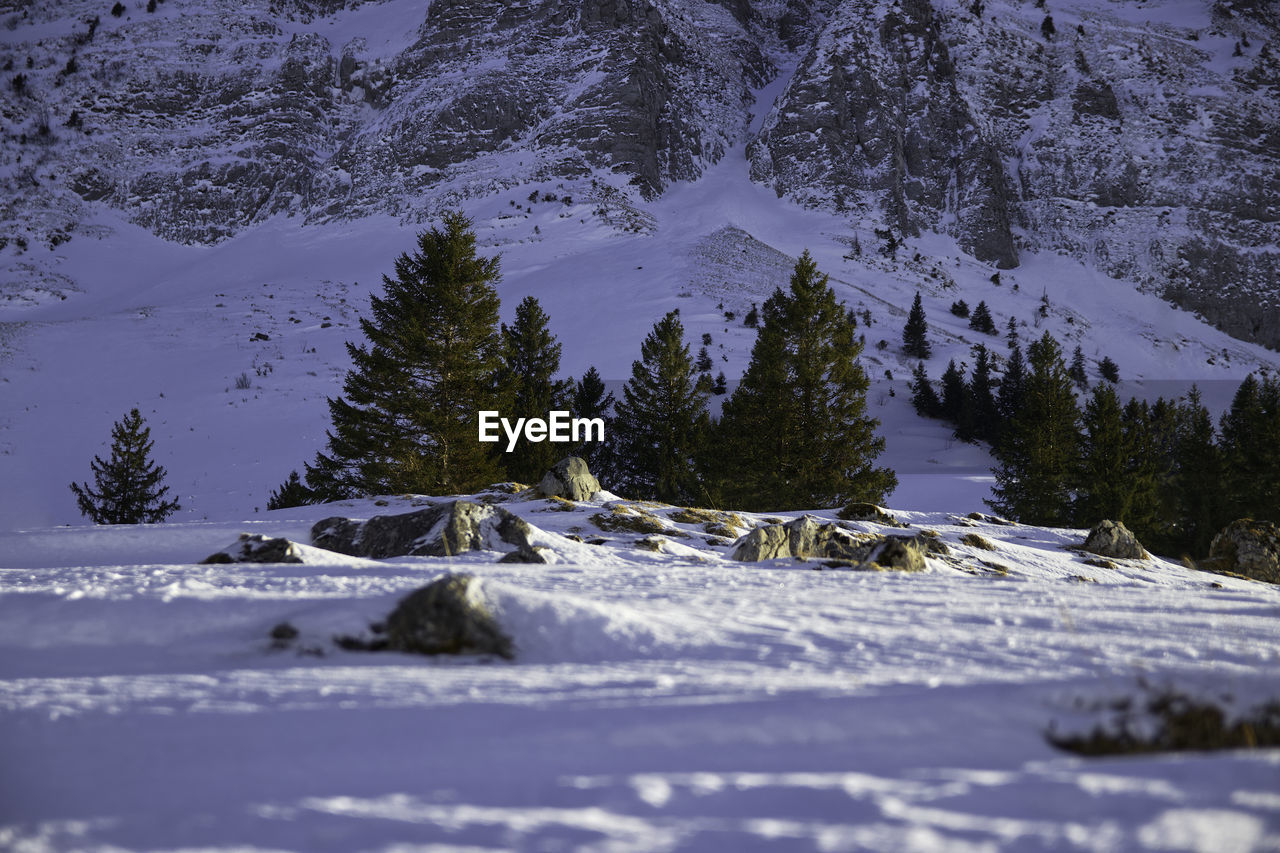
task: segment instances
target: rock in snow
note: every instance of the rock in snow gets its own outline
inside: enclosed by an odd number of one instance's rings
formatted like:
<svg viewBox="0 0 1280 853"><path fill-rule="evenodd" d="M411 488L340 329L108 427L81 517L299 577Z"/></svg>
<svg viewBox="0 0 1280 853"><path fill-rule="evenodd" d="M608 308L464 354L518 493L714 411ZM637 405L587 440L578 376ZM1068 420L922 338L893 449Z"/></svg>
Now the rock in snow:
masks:
<svg viewBox="0 0 1280 853"><path fill-rule="evenodd" d="M538 531L524 520L503 508L465 500L455 500L411 513L375 517L362 521L339 517L326 518L314 524L311 533L314 546L340 553L377 559L399 556L450 556L473 550L498 550L537 554L531 538Z"/></svg>
<svg viewBox="0 0 1280 853"><path fill-rule="evenodd" d="M1227 526L1212 541L1206 568L1228 571L1270 583L1280 583L1280 528L1275 523L1250 519L1238 519Z"/></svg>
<svg viewBox="0 0 1280 853"><path fill-rule="evenodd" d="M834 523L824 523L807 515L785 523L759 526L739 539L730 558L741 561L756 561L785 558L838 560L859 568L921 571L926 567L924 559L926 548L917 536L912 538L850 533Z"/></svg>
<svg viewBox="0 0 1280 853"><path fill-rule="evenodd" d="M547 473L536 487L536 492L542 497L559 497L574 501L585 501L601 490L601 484L590 471L585 461L578 457L568 457L555 464Z"/></svg>
<svg viewBox="0 0 1280 853"><path fill-rule="evenodd" d="M234 544L205 558L201 564L238 563L281 563L300 564L304 562L301 546L285 538L272 538L259 534L243 533Z"/></svg>
<svg viewBox="0 0 1280 853"><path fill-rule="evenodd" d="M387 650L433 655L442 654L491 654L510 659L514 656L513 642L501 629L486 607L477 578L468 574L451 574L437 580L403 598L386 620Z"/></svg>
<svg viewBox="0 0 1280 853"><path fill-rule="evenodd" d="M1123 523L1104 519L1092 529L1083 546L1083 550L1106 557L1121 559L1146 559L1150 556L1135 536Z"/></svg>

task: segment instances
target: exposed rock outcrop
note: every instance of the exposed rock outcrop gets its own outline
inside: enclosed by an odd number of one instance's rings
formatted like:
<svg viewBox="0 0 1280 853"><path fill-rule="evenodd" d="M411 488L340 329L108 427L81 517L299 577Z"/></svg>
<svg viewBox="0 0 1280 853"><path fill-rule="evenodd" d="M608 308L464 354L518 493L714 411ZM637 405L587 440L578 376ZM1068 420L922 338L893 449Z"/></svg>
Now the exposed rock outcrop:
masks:
<svg viewBox="0 0 1280 853"><path fill-rule="evenodd" d="M1091 530L1082 547L1083 550L1104 557L1120 559L1146 559L1150 556L1135 536L1123 523L1110 520L1102 520Z"/></svg>
<svg viewBox="0 0 1280 853"><path fill-rule="evenodd" d="M401 600L385 622L386 650L432 655L447 654L490 654L509 659L514 658L514 644L487 609L478 579L468 574L451 574L413 592Z"/></svg>
<svg viewBox="0 0 1280 853"><path fill-rule="evenodd" d="M922 571L925 567L925 554L928 548L918 537L879 536L871 534L853 534L834 523L822 521L807 515L784 523L759 526L739 539L730 555L732 559L743 561L758 561L785 558L816 559L835 561L859 568Z"/></svg>
<svg viewBox="0 0 1280 853"><path fill-rule="evenodd" d="M235 544L212 554L200 562L204 564L243 563L276 563L299 564L304 562L302 546L285 538L271 538L264 535L243 533Z"/></svg>
<svg viewBox="0 0 1280 853"><path fill-rule="evenodd" d="M585 461L578 457L568 457L555 464L534 489L542 497L558 497L573 501L586 501L601 490L601 484L591 473Z"/></svg>
<svg viewBox="0 0 1280 853"><path fill-rule="evenodd" d="M1208 569L1231 572L1262 581L1280 584L1280 527L1271 522L1248 519L1239 519L1226 526L1211 542L1209 558L1202 565Z"/></svg>
<svg viewBox="0 0 1280 853"><path fill-rule="evenodd" d="M876 504L865 502L855 502L844 507L837 514L840 519L852 521L865 521L887 526L900 527L904 526L889 512Z"/></svg>
<svg viewBox="0 0 1280 853"><path fill-rule="evenodd" d="M537 553L532 538L537 529L504 508L465 500L455 500L410 513L375 517L362 521L339 517L326 518L314 524L311 533L314 546L340 553L377 559L399 556L450 556L473 550L493 550Z"/></svg>

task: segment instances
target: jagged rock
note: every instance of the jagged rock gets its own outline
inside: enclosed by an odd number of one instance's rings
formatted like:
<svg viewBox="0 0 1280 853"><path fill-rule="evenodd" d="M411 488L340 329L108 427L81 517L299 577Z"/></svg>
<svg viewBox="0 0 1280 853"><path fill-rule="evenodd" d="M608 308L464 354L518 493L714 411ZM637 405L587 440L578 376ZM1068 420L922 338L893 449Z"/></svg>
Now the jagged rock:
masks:
<svg viewBox="0 0 1280 853"><path fill-rule="evenodd" d="M449 556L473 550L533 550L531 538L537 529L504 508L463 500L455 500L410 513L375 517L362 521L339 517L326 518L315 524L311 532L313 543L318 547L344 554L379 559L398 556Z"/></svg>
<svg viewBox="0 0 1280 853"><path fill-rule="evenodd" d="M1083 550L1100 556L1121 559L1148 559L1149 555L1134 535L1123 523L1104 519L1092 529L1082 547Z"/></svg>
<svg viewBox="0 0 1280 853"><path fill-rule="evenodd" d="M535 488L536 493L543 497L558 497L573 501L586 501L601 490L601 485L591 473L585 461L578 457L567 457L554 465Z"/></svg>
<svg viewBox="0 0 1280 853"><path fill-rule="evenodd" d="M890 513L883 508L869 502L854 502L841 509L837 514L840 519L851 521L866 521L887 526L900 527L904 526Z"/></svg>
<svg viewBox="0 0 1280 853"><path fill-rule="evenodd" d="M433 655L442 654L491 654L510 659L514 656L513 641L503 631L486 607L478 580L469 574L451 574L413 592L400 601L385 622L387 650Z"/></svg>
<svg viewBox="0 0 1280 853"><path fill-rule="evenodd" d="M855 535L832 523L825 523L809 515L780 524L764 525L756 528L739 539L730 555L733 560L756 561L784 558L817 559L833 560L856 567L877 568L919 572L925 568L924 556L927 549L922 536L912 537L878 536L869 534Z"/></svg>
<svg viewBox="0 0 1280 853"><path fill-rule="evenodd" d="M304 562L303 557L298 544L284 538L270 538L261 534L242 533L235 544L213 554L201 561L202 564L249 563L277 563L300 564Z"/></svg>
<svg viewBox="0 0 1280 853"><path fill-rule="evenodd" d="M536 547L522 548L508 553L498 560L499 563L510 563L543 564L548 563L547 555L551 552L547 548Z"/></svg>
<svg viewBox="0 0 1280 853"><path fill-rule="evenodd" d="M1250 519L1239 519L1226 526L1212 541L1208 560L1202 565L1206 568L1231 572L1262 581L1280 584L1280 528L1275 523Z"/></svg>

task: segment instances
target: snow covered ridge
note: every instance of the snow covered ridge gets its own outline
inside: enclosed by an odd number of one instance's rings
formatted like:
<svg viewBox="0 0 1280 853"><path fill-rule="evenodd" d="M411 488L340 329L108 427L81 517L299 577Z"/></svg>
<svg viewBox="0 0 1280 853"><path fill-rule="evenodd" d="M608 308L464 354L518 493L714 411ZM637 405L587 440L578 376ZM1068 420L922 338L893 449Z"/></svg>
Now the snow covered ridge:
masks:
<svg viewBox="0 0 1280 853"><path fill-rule="evenodd" d="M827 569L826 560L742 562L728 558L738 535L806 514L735 514L623 501L601 491L588 501L555 500L500 487L464 499L526 521L536 539L572 562L498 563L506 543L444 557L360 558L302 547L301 562L196 564L246 533L303 542L324 518L364 519L423 511L455 500L406 496L282 510L239 521L37 530L0 535L0 842L14 849L199 849L390 850L413 845L452 849L734 850L767 847L832 850L1268 850L1280 843L1279 758L1273 749L1083 760L1053 748L1045 735L1087 731L1147 684L1230 701L1242 712L1272 695L1280 677L1277 587L1194 571L1159 559L1092 564L1077 550L1085 532L1001 524L996 519L896 511L870 522L807 514L852 536L922 537L938 542L917 573ZM406 594L450 573L477 577L476 597L513 641L514 660L343 651L334 636L369 639Z"/></svg>

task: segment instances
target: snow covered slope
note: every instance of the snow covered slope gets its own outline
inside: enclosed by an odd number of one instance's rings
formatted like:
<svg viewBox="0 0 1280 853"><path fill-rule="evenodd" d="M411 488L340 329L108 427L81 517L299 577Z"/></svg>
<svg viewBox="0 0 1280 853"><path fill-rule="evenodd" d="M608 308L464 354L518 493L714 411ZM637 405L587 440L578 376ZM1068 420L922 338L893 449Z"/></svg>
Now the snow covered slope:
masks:
<svg viewBox="0 0 1280 853"><path fill-rule="evenodd" d="M128 849L450 850L1197 851L1264 851L1280 846L1280 759L1273 750L1086 760L1057 752L1045 733L1087 730L1115 700L1170 687L1246 712L1280 685L1276 587L1195 572L1161 560L1094 567L1069 550L1083 532L997 525L946 514L897 513L915 528L934 530L952 553L918 574L817 571L818 563L734 563L700 529L653 505L673 554L636 548L639 535L598 531L589 519L606 506L516 499L502 504L547 531L605 538L589 565L499 565L492 553L375 562L333 555L312 565L192 565L243 531L304 538L313 521L336 512L358 518L409 510L417 501L394 499L272 512L249 520L0 534L0 846L17 850ZM515 662L339 651L332 635L364 632L410 590L457 569L478 574L488 606L517 642ZM272 648L269 631L284 620L301 632L289 649ZM961 543L976 532L993 550Z"/></svg>

